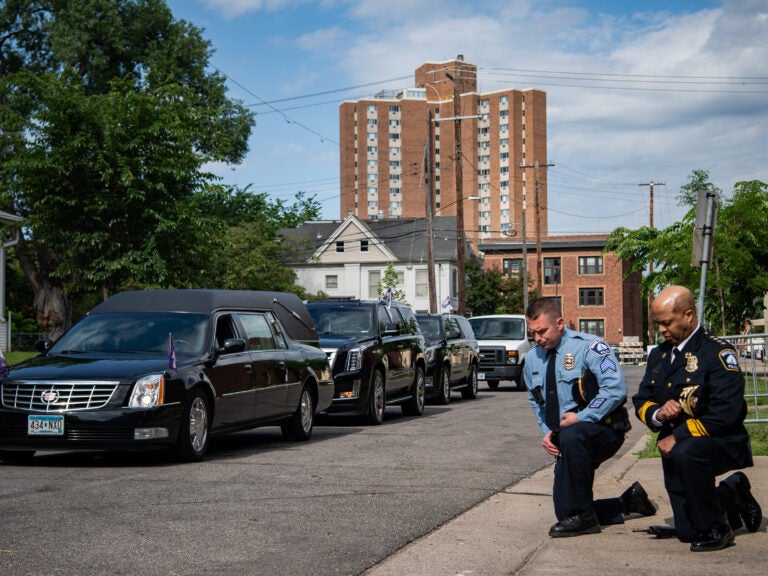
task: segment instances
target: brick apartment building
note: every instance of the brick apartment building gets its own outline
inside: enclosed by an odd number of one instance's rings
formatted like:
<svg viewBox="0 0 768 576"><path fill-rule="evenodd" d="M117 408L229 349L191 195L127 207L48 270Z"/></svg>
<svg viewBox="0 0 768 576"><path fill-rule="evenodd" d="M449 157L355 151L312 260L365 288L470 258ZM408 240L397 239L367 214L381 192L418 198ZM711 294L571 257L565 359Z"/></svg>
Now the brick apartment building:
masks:
<svg viewBox="0 0 768 576"><path fill-rule="evenodd" d="M533 167L547 165L546 94L542 91L505 89L484 94L477 93L477 67L464 61L461 55L453 61L422 64L415 72L415 86L397 91L386 91L373 97L340 104L340 177L341 181L340 212L342 217L352 214L362 220L425 217L428 181L432 189L435 216L455 216L457 207L456 166L457 122L460 129L461 176L465 233L469 240L495 238L502 239L521 226L524 189L530 207L535 200L537 175L540 207L546 207L546 170ZM542 209L539 223L541 234L547 235L546 209ZM526 211L526 227L534 231L534 209ZM425 163L425 148L428 143L429 162ZM465 202L472 196L477 202Z"/></svg>
<svg viewBox="0 0 768 576"><path fill-rule="evenodd" d="M577 236L549 236L541 240L541 271L542 283L541 296L553 296L560 299L564 319L570 328L601 336L609 343L616 344L636 336L641 342L645 334L643 329L644 305L640 297L640 272L635 272L625 277L628 265L627 261L619 261L614 253L604 253L606 235L581 235ZM481 242L480 249L485 255L485 267L500 269L509 274L522 274L522 242ZM526 246L528 275L531 286L536 287L538 256L535 243L529 241Z"/></svg>
<svg viewBox="0 0 768 576"><path fill-rule="evenodd" d="M430 190L434 216L457 216L457 166L460 166L463 225L457 227L474 252L485 254L485 268L499 267L510 273L519 273L522 253L521 233L524 217L528 236L528 276L532 286L536 285L537 248L529 239L541 238L543 277L541 294L560 297L566 322L573 328L603 336L610 343L620 343L626 336L643 336L643 305L639 291L639 274L623 278L626 266L612 254L602 254L606 236L548 236L547 201L547 137L546 92L533 89L505 89L484 93L477 92L477 67L459 55L454 61L424 63L415 70L414 86L340 104L340 217L353 215L361 221L424 218Z"/></svg>

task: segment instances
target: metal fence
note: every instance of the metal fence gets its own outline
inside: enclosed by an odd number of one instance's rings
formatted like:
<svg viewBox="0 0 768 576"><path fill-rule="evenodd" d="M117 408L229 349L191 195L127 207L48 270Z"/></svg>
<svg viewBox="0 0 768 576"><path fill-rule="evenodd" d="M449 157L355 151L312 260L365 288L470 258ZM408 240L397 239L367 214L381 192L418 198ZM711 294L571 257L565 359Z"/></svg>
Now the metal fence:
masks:
<svg viewBox="0 0 768 576"><path fill-rule="evenodd" d="M745 395L749 410L745 422L751 423L758 422L768 422L768 370L766 354L768 350L768 334L750 334L748 335L724 336L720 338L731 343L737 351L741 368L745 375Z"/></svg>

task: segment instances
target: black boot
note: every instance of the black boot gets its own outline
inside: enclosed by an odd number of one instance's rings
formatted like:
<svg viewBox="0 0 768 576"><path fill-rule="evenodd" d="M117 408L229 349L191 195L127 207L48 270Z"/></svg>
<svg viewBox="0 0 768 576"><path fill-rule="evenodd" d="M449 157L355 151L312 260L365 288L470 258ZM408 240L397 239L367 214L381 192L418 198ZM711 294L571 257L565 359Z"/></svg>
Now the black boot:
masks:
<svg viewBox="0 0 768 576"><path fill-rule="evenodd" d="M552 526L549 531L549 535L554 538L561 537L567 537L598 533L600 532L600 523L594 511L588 510L568 517Z"/></svg>
<svg viewBox="0 0 768 576"><path fill-rule="evenodd" d="M751 486L749 480L745 474L741 472L735 472L732 476L736 494L735 500L737 509L742 520L748 531L753 532L758 530L762 522L762 511L759 504L751 493Z"/></svg>
<svg viewBox="0 0 768 576"><path fill-rule="evenodd" d="M734 534L728 522L724 518L717 522L706 532L697 534L691 543L690 547L691 551L697 552L706 551L716 551L721 550L733 544L734 540Z"/></svg>
<svg viewBox="0 0 768 576"><path fill-rule="evenodd" d="M643 516L648 516L656 514L656 507L649 499L646 492L639 482L634 482L620 497L622 513L626 515L635 514L639 514Z"/></svg>

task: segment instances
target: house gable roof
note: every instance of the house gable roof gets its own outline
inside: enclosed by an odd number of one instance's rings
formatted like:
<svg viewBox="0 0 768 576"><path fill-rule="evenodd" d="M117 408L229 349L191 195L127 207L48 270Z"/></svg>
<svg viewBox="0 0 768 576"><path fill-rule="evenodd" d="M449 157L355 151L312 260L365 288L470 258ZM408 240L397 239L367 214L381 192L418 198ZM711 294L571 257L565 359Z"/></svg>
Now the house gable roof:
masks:
<svg viewBox="0 0 768 576"><path fill-rule="evenodd" d="M303 246L289 255L290 264L304 264L311 261L318 262L327 262L330 254L336 255L335 243L346 238L352 238L356 240L367 239L369 243L368 261L417 262L427 262L426 241L426 221L422 219L361 220L352 215L342 221L325 221L307 222L294 229L284 229L280 231L283 236ZM456 217L438 217L433 219L433 251L435 262L456 260ZM337 262L359 261L361 254L353 251L349 253L345 251L343 258L332 258Z"/></svg>

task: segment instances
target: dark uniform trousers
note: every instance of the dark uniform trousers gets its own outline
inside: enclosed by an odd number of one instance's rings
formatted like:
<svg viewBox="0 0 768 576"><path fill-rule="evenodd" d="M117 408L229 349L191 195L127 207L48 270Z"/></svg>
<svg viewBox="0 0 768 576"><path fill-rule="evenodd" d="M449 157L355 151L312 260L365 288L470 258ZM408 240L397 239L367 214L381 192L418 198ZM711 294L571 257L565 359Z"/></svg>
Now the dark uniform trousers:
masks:
<svg viewBox="0 0 768 576"><path fill-rule="evenodd" d="M638 418L653 429L651 419L656 410L670 399L678 399L685 386L699 385L701 396L696 408L696 425L688 427L688 420L693 417L685 413L671 423L665 422L659 434L659 440L681 429L704 430L700 435L675 433L676 441L669 458L661 458L665 485L673 512L678 538L688 542L726 517L734 530L742 526L736 505L736 478L728 477L716 485L716 477L732 470L753 466L748 433L742 424L747 410L744 398L744 381L732 349L725 343L699 329L694 333L681 354L675 356L675 361L669 362L673 346L667 342L660 344L650 353L645 374L633 402ZM724 359L732 358L733 364L728 370ZM724 429L724 423L731 423L730 429Z"/></svg>
<svg viewBox="0 0 768 576"><path fill-rule="evenodd" d="M607 425L588 422L579 422L572 425L560 428L558 439L561 455L555 464L553 494L555 514L558 520L562 520L576 513L590 509L594 510L601 524L605 525L623 523L620 499L615 498L593 501L593 485L596 469L605 461L615 455L622 445L625 439L624 433L615 431Z"/></svg>
<svg viewBox="0 0 768 576"><path fill-rule="evenodd" d="M717 440L707 437L689 437L676 442L669 459L662 458L662 463L665 483L673 513L678 536L682 541L689 541L704 529L695 527L708 527L721 520L724 510L733 529L741 528L742 522L737 509L735 498L736 491L732 478L727 478L715 486L714 478L740 466L719 444ZM695 502L696 506L689 506L686 502Z"/></svg>

